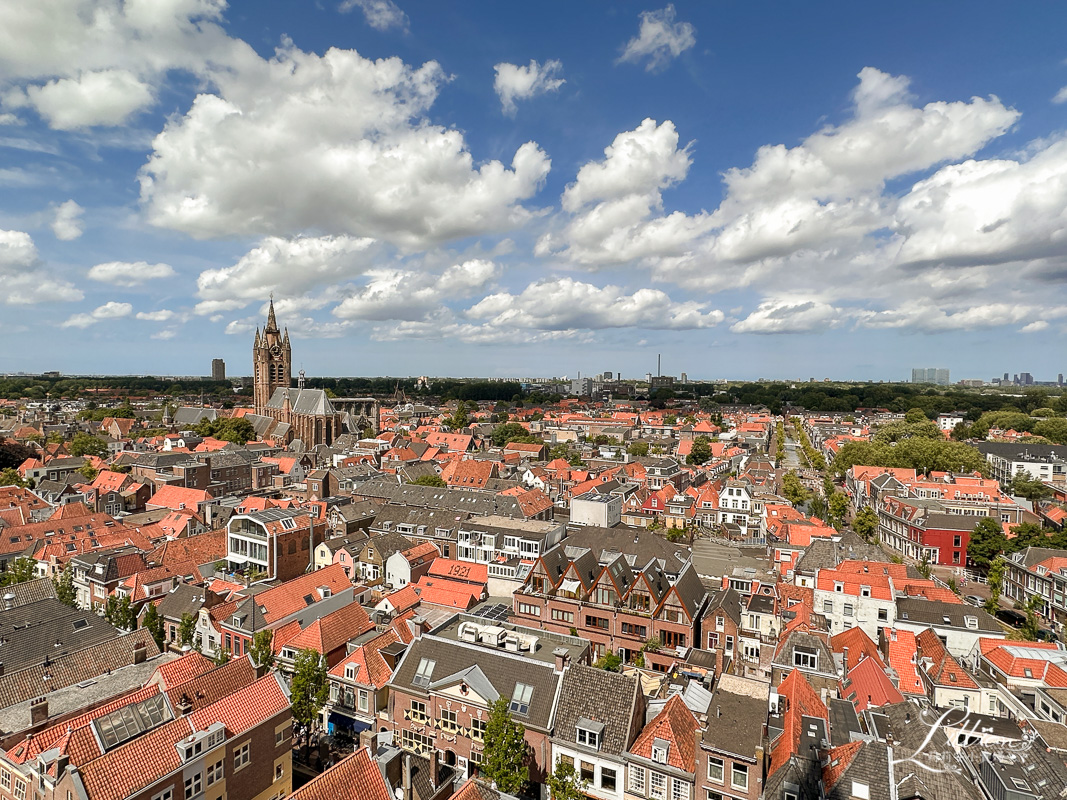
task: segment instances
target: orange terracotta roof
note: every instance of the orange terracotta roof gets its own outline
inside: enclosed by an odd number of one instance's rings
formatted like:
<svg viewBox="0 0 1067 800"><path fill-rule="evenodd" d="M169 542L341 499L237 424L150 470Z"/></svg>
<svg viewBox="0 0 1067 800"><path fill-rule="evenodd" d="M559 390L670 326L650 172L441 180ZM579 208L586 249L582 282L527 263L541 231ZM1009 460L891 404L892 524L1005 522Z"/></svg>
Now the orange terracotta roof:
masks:
<svg viewBox="0 0 1067 800"><path fill-rule="evenodd" d="M392 800L392 795L377 764L371 757L368 748L363 748L356 751L313 779L288 797L287 800ZM471 797L470 800L481 800L481 797Z"/></svg>
<svg viewBox="0 0 1067 800"><path fill-rule="evenodd" d="M803 717L821 718L829 725L828 713L826 707L804 676L802 670L793 669L778 687L778 694L786 698L787 705L783 718L783 732L773 746L768 776L773 774L798 752L803 728Z"/></svg>
<svg viewBox="0 0 1067 800"><path fill-rule="evenodd" d="M326 655L344 646L346 642L374 628L374 624L365 611L357 602L353 602L316 620L291 639L286 646L297 650L312 649L321 654Z"/></svg>
<svg viewBox="0 0 1067 800"><path fill-rule="evenodd" d="M667 761L669 765L687 772L694 768L696 732L699 727L698 721L686 706L680 695L676 694L670 698L657 716L645 726L628 752L641 757L651 759L654 740L659 739L669 743Z"/></svg>
<svg viewBox="0 0 1067 800"><path fill-rule="evenodd" d="M916 662L918 656L916 638L913 632L901 629L892 629L887 627L882 629L886 644L889 666L896 672L898 680L898 689L905 695L925 695L925 690L923 684L918 674Z"/></svg>

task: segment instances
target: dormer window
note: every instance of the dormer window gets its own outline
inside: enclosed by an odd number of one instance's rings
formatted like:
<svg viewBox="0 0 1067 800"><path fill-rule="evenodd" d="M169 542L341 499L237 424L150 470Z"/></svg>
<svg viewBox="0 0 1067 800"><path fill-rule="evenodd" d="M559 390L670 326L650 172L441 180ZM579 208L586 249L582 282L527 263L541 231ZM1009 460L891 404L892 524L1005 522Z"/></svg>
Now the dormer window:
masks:
<svg viewBox="0 0 1067 800"><path fill-rule="evenodd" d="M653 744L651 752L651 757L654 762L662 764L667 764L670 743L660 739L656 739Z"/></svg>
<svg viewBox="0 0 1067 800"><path fill-rule="evenodd" d="M971 616L965 616L964 619L966 627L974 630L978 629L978 621L977 617Z"/></svg>
<svg viewBox="0 0 1067 800"><path fill-rule="evenodd" d="M436 664L435 660L426 658L422 658L419 663L416 673L412 681L413 685L425 687L429 685L434 668Z"/></svg>
<svg viewBox="0 0 1067 800"><path fill-rule="evenodd" d="M861 590L860 593L861 597L871 597L871 586L861 586Z"/></svg>
<svg viewBox="0 0 1067 800"><path fill-rule="evenodd" d="M587 747L595 749L599 749L602 738L604 725L585 718L580 718L576 724L576 742Z"/></svg>
<svg viewBox="0 0 1067 800"><path fill-rule="evenodd" d="M511 702L510 707L511 712L523 715L528 715L533 690L532 686L522 683L516 683Z"/></svg>
<svg viewBox="0 0 1067 800"><path fill-rule="evenodd" d="M834 586L834 591L839 593L844 591L844 586L843 582L835 581Z"/></svg>

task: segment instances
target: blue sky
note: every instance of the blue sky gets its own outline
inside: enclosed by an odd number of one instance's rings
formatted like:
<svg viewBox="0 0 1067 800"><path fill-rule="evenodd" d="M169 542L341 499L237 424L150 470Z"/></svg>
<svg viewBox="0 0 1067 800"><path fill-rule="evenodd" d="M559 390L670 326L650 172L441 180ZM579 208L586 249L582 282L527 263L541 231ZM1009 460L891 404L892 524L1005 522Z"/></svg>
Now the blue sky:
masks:
<svg viewBox="0 0 1067 800"><path fill-rule="evenodd" d="M6 333L0 372L58 369L68 373L207 373L211 357L225 357L230 375L250 372L250 340L271 291L294 340L294 363L311 375L572 375L612 370L636 377L656 368L697 377L907 379L913 366L948 366L956 380L1025 371L1047 380L1064 370L1057 345L1067 323L1067 141L1067 53L1061 34L1067 12L1050 5L937 4L567 3L451 3L380 0L224 3L219 0L39 0L0 5L0 325Z"/></svg>

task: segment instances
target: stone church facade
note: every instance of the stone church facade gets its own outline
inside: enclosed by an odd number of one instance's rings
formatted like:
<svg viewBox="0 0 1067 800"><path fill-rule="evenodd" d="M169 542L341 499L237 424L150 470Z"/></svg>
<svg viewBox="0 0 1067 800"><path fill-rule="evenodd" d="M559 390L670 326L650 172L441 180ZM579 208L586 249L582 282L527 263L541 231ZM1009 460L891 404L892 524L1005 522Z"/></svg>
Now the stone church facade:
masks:
<svg viewBox="0 0 1067 800"><path fill-rule="evenodd" d="M371 398L336 398L333 403L324 390L304 388L302 371L297 388L292 388L292 357L288 330L281 331L278 326L272 298L266 325L261 334L257 327L253 347L254 382L253 395L256 416L275 420L268 434L272 438L287 444L299 440L306 449L320 445L332 446L340 436L351 433L357 434L368 429L377 434L379 422L378 402Z"/></svg>

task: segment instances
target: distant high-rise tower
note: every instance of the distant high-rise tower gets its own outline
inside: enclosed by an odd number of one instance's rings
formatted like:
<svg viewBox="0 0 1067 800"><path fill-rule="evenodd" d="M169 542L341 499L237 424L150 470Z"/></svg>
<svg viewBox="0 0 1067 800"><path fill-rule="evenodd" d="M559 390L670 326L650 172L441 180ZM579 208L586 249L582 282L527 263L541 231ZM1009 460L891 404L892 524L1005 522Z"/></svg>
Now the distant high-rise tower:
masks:
<svg viewBox="0 0 1067 800"><path fill-rule="evenodd" d="M257 414L263 414L268 402L277 388L289 388L291 384L291 350L287 328L283 334L277 325L273 300L271 298L267 323L261 335L257 327L253 348L254 378L254 405Z"/></svg>
<svg viewBox="0 0 1067 800"><path fill-rule="evenodd" d="M949 369L943 368L913 368L911 383L931 383L939 385L948 385L950 382L950 373Z"/></svg>
<svg viewBox="0 0 1067 800"><path fill-rule="evenodd" d="M219 357L212 360L211 370L212 380L215 381L226 381L226 376L225 361Z"/></svg>

